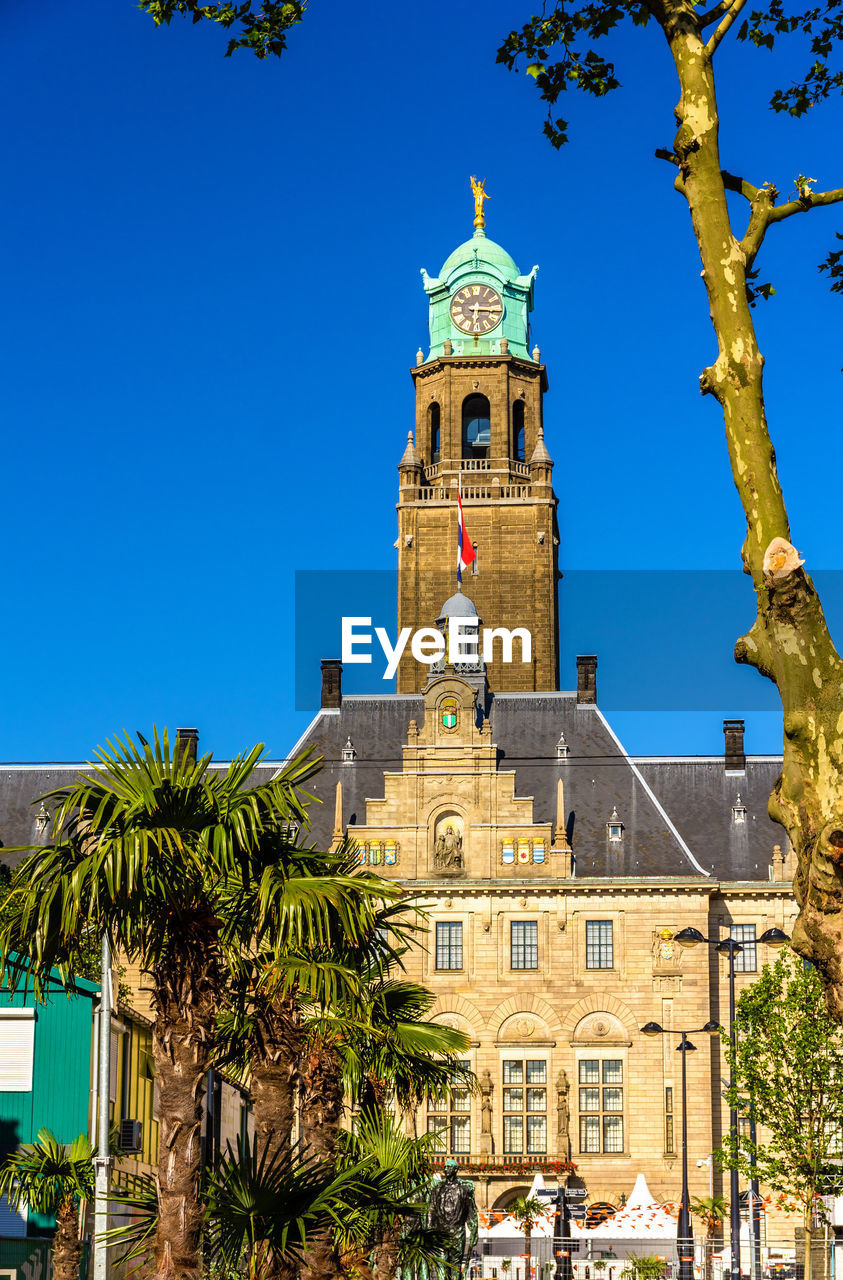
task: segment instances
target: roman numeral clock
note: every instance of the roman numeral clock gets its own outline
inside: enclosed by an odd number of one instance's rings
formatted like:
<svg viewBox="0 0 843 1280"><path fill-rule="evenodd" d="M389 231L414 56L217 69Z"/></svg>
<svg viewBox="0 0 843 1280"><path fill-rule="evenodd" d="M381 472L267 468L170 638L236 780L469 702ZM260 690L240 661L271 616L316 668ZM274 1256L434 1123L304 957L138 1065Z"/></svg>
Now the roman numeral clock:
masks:
<svg viewBox="0 0 843 1280"><path fill-rule="evenodd" d="M501 322L503 315L502 299L495 289L482 283L469 283L456 292L450 302L450 316L455 326L463 332L475 334L484 334L493 330Z"/></svg>

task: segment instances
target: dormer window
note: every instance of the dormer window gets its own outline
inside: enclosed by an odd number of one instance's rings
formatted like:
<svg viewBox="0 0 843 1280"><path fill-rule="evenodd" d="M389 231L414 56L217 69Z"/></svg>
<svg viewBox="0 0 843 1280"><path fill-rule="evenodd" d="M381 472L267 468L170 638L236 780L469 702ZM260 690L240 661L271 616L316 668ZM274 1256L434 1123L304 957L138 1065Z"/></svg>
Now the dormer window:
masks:
<svg viewBox="0 0 843 1280"><path fill-rule="evenodd" d="M610 842L619 843L623 840L624 830L624 825L620 819L615 806L607 824L607 835Z"/></svg>
<svg viewBox="0 0 843 1280"><path fill-rule="evenodd" d="M355 759L357 754L350 736L349 736L344 747L342 749L341 756L342 762L351 762Z"/></svg>
<svg viewBox="0 0 843 1280"><path fill-rule="evenodd" d="M556 750L557 758L564 759L568 757L569 753L569 748L565 738L564 732L561 731Z"/></svg>
<svg viewBox="0 0 843 1280"><path fill-rule="evenodd" d="M746 806L742 802L740 794L738 792L736 802L732 807L732 819L734 824L742 824L746 822L747 810Z"/></svg>

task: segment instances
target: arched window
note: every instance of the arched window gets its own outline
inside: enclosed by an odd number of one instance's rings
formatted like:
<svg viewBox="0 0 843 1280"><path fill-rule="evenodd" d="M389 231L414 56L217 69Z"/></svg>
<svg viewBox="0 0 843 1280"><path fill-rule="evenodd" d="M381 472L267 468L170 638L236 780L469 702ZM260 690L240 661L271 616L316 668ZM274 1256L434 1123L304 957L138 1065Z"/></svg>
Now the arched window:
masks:
<svg viewBox="0 0 843 1280"><path fill-rule="evenodd" d="M525 405L522 399L514 401L512 415L513 451L514 461L525 462Z"/></svg>
<svg viewBox="0 0 843 1280"><path fill-rule="evenodd" d="M436 402L432 402L429 407L428 414L430 463L435 464L440 461L441 443L440 416L440 405Z"/></svg>
<svg viewBox="0 0 843 1280"><path fill-rule="evenodd" d="M462 413L462 458L467 459L488 457L490 441L490 407L488 399L481 395L471 395L463 402Z"/></svg>

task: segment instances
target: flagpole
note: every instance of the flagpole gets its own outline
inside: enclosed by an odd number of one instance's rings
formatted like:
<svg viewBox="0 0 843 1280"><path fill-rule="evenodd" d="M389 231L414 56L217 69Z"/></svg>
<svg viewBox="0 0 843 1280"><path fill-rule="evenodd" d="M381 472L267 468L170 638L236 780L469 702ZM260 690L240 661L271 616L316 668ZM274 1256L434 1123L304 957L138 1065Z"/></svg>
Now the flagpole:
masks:
<svg viewBox="0 0 843 1280"><path fill-rule="evenodd" d="M461 566L460 562L461 552L460 540L458 535L457 576L457 592L461 594ZM458 521L461 511L461 480L462 474L461 469L458 473Z"/></svg>

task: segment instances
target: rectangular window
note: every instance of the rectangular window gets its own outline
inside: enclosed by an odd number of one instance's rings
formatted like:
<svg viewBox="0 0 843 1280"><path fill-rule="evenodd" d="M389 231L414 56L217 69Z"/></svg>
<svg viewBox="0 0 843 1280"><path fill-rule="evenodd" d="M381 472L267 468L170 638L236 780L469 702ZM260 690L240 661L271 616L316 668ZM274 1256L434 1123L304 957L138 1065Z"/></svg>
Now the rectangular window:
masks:
<svg viewBox="0 0 843 1280"><path fill-rule="evenodd" d="M427 1131L440 1134L439 1150L440 1154L456 1155L468 1155L471 1151L471 1100L467 1090L456 1089L450 1098L431 1098L428 1102ZM471 1068L468 1060L462 1060L457 1064L466 1069Z"/></svg>
<svg viewBox="0 0 843 1280"><path fill-rule="evenodd" d="M527 1154L541 1154L547 1151L547 1071L547 1063L543 1060L504 1060L502 1065L503 1087L503 1133L505 1154L525 1154L525 1136Z"/></svg>
<svg viewBox="0 0 843 1280"><path fill-rule="evenodd" d="M665 1154L675 1154L674 1141L675 1143L674 1130L673 1099L673 1087L668 1085L665 1089Z"/></svg>
<svg viewBox="0 0 843 1280"><path fill-rule="evenodd" d="M736 942L741 943L742 951L735 954L734 959L734 966L735 972L757 972L756 926L752 924L730 925L730 937Z"/></svg>
<svg viewBox="0 0 843 1280"><path fill-rule="evenodd" d="M466 1117L455 1117L451 1121L451 1145L450 1149L452 1154L470 1154L470 1119Z"/></svg>
<svg viewBox="0 0 843 1280"><path fill-rule="evenodd" d="M523 1154L523 1118L519 1116L504 1116L504 1152L508 1154Z"/></svg>
<svg viewBox="0 0 843 1280"><path fill-rule="evenodd" d="M512 921L511 926L511 969L538 969L538 921Z"/></svg>
<svg viewBox="0 0 843 1280"><path fill-rule="evenodd" d="M436 922L436 970L461 970L463 966L463 947L462 922Z"/></svg>
<svg viewBox="0 0 843 1280"><path fill-rule="evenodd" d="M547 1150L546 1127L546 1116L527 1116L527 1153L543 1153Z"/></svg>
<svg viewBox="0 0 843 1280"><path fill-rule="evenodd" d="M586 969L613 969L613 921L586 921Z"/></svg>
<svg viewBox="0 0 843 1280"><path fill-rule="evenodd" d="M590 1117L580 1116L580 1153L600 1153L600 1121L598 1116Z"/></svg>
<svg viewBox="0 0 843 1280"><path fill-rule="evenodd" d="M17 1007L0 1010L0 1092L31 1092L33 1085L33 1072L35 1017L35 1009Z"/></svg>
<svg viewBox="0 0 843 1280"><path fill-rule="evenodd" d="M581 1059L578 1064L578 1084L580 1152L588 1154L622 1153L624 1149L624 1133L623 1060L607 1059Z"/></svg>
<svg viewBox="0 0 843 1280"><path fill-rule="evenodd" d="M623 1118L615 1116L603 1116L603 1149L605 1153L622 1153L624 1149L623 1138Z"/></svg>

